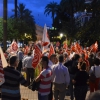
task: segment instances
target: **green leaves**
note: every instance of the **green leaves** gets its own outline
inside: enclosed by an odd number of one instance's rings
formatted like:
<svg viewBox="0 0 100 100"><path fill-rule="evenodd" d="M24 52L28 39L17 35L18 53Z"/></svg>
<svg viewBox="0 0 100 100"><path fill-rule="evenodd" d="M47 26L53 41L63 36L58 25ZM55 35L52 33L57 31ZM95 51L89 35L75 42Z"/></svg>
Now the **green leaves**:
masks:
<svg viewBox="0 0 100 100"><path fill-rule="evenodd" d="M8 38L9 40L16 39L29 41L30 40L36 40L36 34L35 30L36 30L35 24L34 17L31 13L33 13L28 9L26 9L24 4L19 4L17 11L18 13L17 18L17 20L13 14L10 19L9 17L7 22L8 24ZM27 33L28 37L25 37L25 33Z"/></svg>

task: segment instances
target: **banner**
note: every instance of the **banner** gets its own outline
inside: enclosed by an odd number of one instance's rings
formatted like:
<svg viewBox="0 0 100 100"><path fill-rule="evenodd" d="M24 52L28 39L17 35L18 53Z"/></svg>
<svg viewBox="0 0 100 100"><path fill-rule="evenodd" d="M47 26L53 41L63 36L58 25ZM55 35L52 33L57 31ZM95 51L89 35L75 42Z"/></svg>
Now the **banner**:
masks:
<svg viewBox="0 0 100 100"><path fill-rule="evenodd" d="M35 45L34 50L34 56L32 61L32 65L34 69L36 68L42 56L42 52L38 45Z"/></svg>

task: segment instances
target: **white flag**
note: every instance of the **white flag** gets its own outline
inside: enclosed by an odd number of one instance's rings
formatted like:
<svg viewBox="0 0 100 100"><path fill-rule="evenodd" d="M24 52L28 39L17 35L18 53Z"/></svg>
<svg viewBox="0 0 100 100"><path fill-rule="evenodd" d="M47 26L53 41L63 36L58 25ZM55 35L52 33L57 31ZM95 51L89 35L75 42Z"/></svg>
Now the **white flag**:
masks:
<svg viewBox="0 0 100 100"><path fill-rule="evenodd" d="M47 31L47 27L46 24L45 24L43 32L42 43L43 48L42 53L44 53L44 52L49 50L51 48L48 47L50 44L49 36Z"/></svg>

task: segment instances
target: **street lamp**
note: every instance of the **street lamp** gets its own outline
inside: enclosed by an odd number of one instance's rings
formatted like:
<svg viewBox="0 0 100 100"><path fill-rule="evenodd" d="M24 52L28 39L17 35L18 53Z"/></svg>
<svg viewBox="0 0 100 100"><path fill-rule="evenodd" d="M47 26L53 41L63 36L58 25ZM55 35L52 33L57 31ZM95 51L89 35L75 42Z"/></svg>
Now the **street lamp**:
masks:
<svg viewBox="0 0 100 100"><path fill-rule="evenodd" d="M62 38L63 37L63 33L60 33L60 37Z"/></svg>

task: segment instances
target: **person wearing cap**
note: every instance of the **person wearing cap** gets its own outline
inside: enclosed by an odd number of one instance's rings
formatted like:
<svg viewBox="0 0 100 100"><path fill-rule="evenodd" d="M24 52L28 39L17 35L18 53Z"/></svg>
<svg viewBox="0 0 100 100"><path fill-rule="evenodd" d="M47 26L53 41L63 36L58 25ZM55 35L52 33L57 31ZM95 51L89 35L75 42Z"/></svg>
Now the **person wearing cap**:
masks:
<svg viewBox="0 0 100 100"><path fill-rule="evenodd" d="M24 86L27 86L27 82L19 71L16 70L16 69L18 65L18 60L17 56L14 55L10 57L9 62L9 67L8 65L5 69L4 67L4 74L5 82L1 87L1 96L2 100L21 100L20 89L20 84Z"/></svg>

